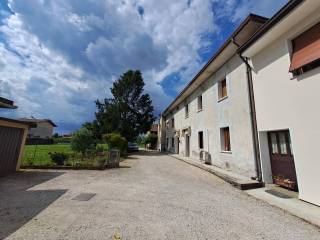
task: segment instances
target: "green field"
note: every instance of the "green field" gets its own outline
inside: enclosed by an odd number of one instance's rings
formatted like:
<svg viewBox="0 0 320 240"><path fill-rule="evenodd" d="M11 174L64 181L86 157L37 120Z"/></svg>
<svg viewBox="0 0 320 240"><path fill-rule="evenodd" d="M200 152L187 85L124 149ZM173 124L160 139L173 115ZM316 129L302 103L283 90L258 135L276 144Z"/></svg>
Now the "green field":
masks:
<svg viewBox="0 0 320 240"><path fill-rule="evenodd" d="M61 152L69 154L73 153L71 149L70 144L52 144L50 145L29 145L25 146L24 157L22 163L23 166L27 166L29 165L36 166L51 165L53 164L50 157L49 153L57 152Z"/></svg>

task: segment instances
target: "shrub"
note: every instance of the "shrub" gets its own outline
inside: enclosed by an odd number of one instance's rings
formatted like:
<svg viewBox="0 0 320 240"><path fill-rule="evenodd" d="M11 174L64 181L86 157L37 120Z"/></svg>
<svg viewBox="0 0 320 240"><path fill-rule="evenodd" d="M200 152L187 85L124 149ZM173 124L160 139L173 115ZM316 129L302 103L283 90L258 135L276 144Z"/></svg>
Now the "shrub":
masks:
<svg viewBox="0 0 320 240"><path fill-rule="evenodd" d="M153 134L147 134L145 137L144 142L145 144L149 144L152 149L156 148L158 138L157 135Z"/></svg>
<svg viewBox="0 0 320 240"><path fill-rule="evenodd" d="M119 134L115 133L110 133L112 134L107 134L103 135L103 140L108 144L111 149L114 148L119 150L122 156L126 155L127 151L127 140Z"/></svg>
<svg viewBox="0 0 320 240"><path fill-rule="evenodd" d="M106 152L110 149L109 148L108 144L100 144L100 143L96 145L96 152Z"/></svg>
<svg viewBox="0 0 320 240"><path fill-rule="evenodd" d="M49 153L50 156L52 161L53 162L57 165L60 166L64 165L65 161L67 161L69 156L67 154L60 152L61 153L57 152L53 152L55 153Z"/></svg>
<svg viewBox="0 0 320 240"><path fill-rule="evenodd" d="M84 157L86 153L92 149L94 149L94 145L95 141L93 137L93 135L91 131L84 127L82 127L76 132L74 134L71 140L71 149L76 152L80 152L82 155L82 157Z"/></svg>

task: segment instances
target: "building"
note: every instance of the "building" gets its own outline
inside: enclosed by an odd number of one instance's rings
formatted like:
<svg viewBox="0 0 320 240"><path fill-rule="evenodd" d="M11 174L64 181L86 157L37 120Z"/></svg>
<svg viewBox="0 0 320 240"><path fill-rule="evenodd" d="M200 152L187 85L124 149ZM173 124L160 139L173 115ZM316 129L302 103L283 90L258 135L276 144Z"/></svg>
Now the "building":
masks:
<svg viewBox="0 0 320 240"><path fill-rule="evenodd" d="M54 122L49 119L45 119L27 118L21 118L20 121L24 121L34 123L36 124L36 126L29 129L28 136L28 138L47 139L48 139L52 138L54 127L58 127L57 126Z"/></svg>
<svg viewBox="0 0 320 240"><path fill-rule="evenodd" d="M257 129L259 136L260 158L264 183L271 183L279 178L283 178L292 183L292 187L296 185L300 199L320 206L320 188L318 184L320 180L320 162L317 149L320 145L320 130L317 126L320 122L320 113L319 109L320 95L320 1L314 0L291 0L273 17L245 44L241 47L240 51L243 57L248 58L252 71L252 78L256 111Z"/></svg>
<svg viewBox="0 0 320 240"><path fill-rule="evenodd" d="M0 117L0 176L7 175L14 172L20 168L24 148L27 134L30 123L20 121L8 118ZM14 109L18 107L14 106L13 101L0 97L0 110L3 108L10 109Z"/></svg>
<svg viewBox="0 0 320 240"><path fill-rule="evenodd" d="M150 129L147 133L146 136L151 135L152 137L151 143L147 144L147 148L157 150L158 148L158 142L159 144L158 138L159 124L154 123L154 124L151 125Z"/></svg>
<svg viewBox="0 0 320 240"><path fill-rule="evenodd" d="M158 135L158 129L159 125L157 124L152 124L150 129L149 133L156 135Z"/></svg>
<svg viewBox="0 0 320 240"><path fill-rule="evenodd" d="M247 74L247 67L245 62L237 53L238 48L248 40L267 20L266 18L251 14L244 20L232 35L170 105L162 114L160 121L161 129L159 139L161 142L159 149L178 154L184 157L188 157L199 160L201 159L211 164L234 172L250 178L258 178L258 171L254 140L254 134L252 130L252 111Z"/></svg>

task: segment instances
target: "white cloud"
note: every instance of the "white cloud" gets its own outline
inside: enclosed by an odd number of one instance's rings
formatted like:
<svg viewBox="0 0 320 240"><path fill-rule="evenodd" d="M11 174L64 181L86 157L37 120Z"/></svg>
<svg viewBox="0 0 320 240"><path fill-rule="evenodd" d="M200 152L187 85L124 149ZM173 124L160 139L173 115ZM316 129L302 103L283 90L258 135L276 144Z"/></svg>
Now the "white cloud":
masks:
<svg viewBox="0 0 320 240"><path fill-rule="evenodd" d="M170 88L179 89L190 80L203 64L199 50L213 44L207 40L222 29L217 23L219 19L227 17L233 21L239 21L248 11L275 8L275 1L258 1L250 0L247 5L245 1L229 0L225 1L213 0L181 0L177 1L165 0L161 1L151 0L88 0L79 2L79 0L30 0L26 1L9 0L10 9L16 14L10 15L1 13L4 18L0 33L5 40L0 46L0 90L18 102L20 115L34 115L72 124L79 124L93 116L95 99L105 97L113 81L123 72L130 68L142 70L147 90L151 95L157 112L164 109L172 99L159 84L168 76L176 72L181 78Z"/></svg>

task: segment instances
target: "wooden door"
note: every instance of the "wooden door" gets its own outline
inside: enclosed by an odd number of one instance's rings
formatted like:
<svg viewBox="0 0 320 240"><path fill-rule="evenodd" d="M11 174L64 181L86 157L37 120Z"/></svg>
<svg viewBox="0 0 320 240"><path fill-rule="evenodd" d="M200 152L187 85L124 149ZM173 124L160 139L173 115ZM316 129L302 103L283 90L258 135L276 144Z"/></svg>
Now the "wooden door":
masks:
<svg viewBox="0 0 320 240"><path fill-rule="evenodd" d="M284 179L288 179L296 183L293 190L297 190L297 182L296 173L293 154L291 144L290 134L288 130L284 131L279 131L269 132L268 134L270 154L271 166L273 178L275 183L277 178Z"/></svg>

